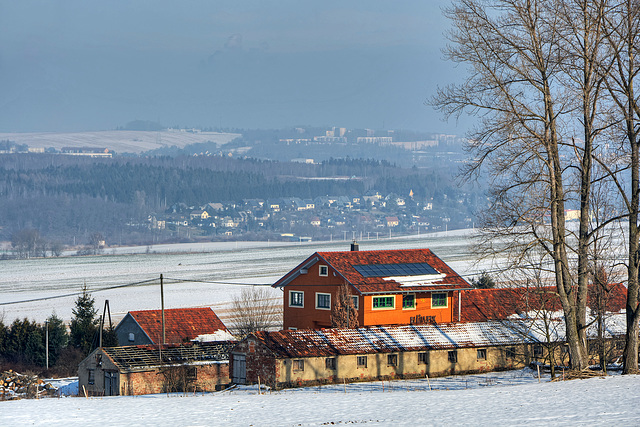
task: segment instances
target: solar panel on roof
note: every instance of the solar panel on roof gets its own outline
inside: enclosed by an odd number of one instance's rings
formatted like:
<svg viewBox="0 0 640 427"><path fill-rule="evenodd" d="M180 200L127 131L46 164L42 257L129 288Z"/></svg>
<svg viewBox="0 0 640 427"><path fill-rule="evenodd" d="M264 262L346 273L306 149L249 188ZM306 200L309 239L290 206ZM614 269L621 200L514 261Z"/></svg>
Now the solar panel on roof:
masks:
<svg viewBox="0 0 640 427"><path fill-rule="evenodd" d="M425 275L438 274L438 273L432 266L427 263L401 263L397 264L380 264L358 265L352 266L364 277L386 277L409 276Z"/></svg>

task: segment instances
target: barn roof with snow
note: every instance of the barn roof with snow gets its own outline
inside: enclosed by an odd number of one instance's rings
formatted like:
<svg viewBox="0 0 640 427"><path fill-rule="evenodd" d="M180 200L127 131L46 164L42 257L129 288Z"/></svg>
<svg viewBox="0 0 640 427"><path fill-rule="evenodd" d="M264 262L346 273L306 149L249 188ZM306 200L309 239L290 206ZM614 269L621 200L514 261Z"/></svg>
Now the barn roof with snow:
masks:
<svg viewBox="0 0 640 427"><path fill-rule="evenodd" d="M428 249L407 249L405 250L386 250L323 252L316 252L275 283L273 287L284 287L297 277L306 273L306 269L318 262L327 263L333 271L356 289L361 294L409 292L470 289L471 285L432 252Z"/></svg>
<svg viewBox="0 0 640 427"><path fill-rule="evenodd" d="M227 362L230 348L236 343L229 341L225 342L199 343L188 343L176 345L164 345L161 349L154 345L107 347L100 348L122 372L129 372L139 370L148 370L160 366L204 363Z"/></svg>
<svg viewBox="0 0 640 427"><path fill-rule="evenodd" d="M521 287L517 288L476 289L465 291L462 295L461 321L476 322L505 319L512 317L536 317L534 312L560 312L562 309L558 295L555 287ZM617 313L625 310L626 302L626 287L622 284L613 284L602 290L600 299L596 293L597 289L594 285L589 287L588 300L588 307L595 311L599 300L603 306L604 312Z"/></svg>
<svg viewBox="0 0 640 427"><path fill-rule="evenodd" d="M427 350L510 345L526 342L537 342L536 338L502 322L480 322L476 323L461 323L418 325L390 327L372 327L353 329L287 330L275 332L260 331L252 334L278 357L317 357L347 354L365 354Z"/></svg>
<svg viewBox="0 0 640 427"><path fill-rule="evenodd" d="M211 308L205 307L201 308L189 308L165 309L165 343L182 343L194 340L203 335L227 335L227 337L221 336L219 340L228 339L228 330ZM156 344L162 342L162 310L143 310L141 311L130 311L117 326L115 331L120 345Z"/></svg>

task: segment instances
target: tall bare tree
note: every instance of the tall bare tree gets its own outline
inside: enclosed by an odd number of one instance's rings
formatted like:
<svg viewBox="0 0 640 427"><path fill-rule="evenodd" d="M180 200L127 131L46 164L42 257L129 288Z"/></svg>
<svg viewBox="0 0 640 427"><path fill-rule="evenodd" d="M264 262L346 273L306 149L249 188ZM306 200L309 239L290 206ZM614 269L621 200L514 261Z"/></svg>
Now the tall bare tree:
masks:
<svg viewBox="0 0 640 427"><path fill-rule="evenodd" d="M608 169L619 190L628 218L628 229L627 294L626 315L627 319L626 342L624 353L624 373L635 373L638 369L638 341L640 314L640 285L638 275L640 271L640 231L638 224L640 213L640 101L634 87L640 72L640 64L637 57L640 44L640 4L634 0L622 0L608 11L605 21L607 29L609 50L608 54L612 61L612 67L607 76L607 86L619 120L618 134L613 137L618 139L621 156L621 162L602 163L603 167Z"/></svg>
<svg viewBox="0 0 640 427"><path fill-rule="evenodd" d="M270 288L263 286L244 287L238 296L234 297L232 304L233 311L231 320L233 332L241 337L243 337L253 332L263 330L268 330L282 325L282 309L278 298L276 298L269 292Z"/></svg>
<svg viewBox="0 0 640 427"><path fill-rule="evenodd" d="M470 151L475 157L466 172L469 177L483 167L491 177L493 205L483 218L484 250L494 248L495 240L507 237L506 247L512 256L510 261L517 266L529 250L540 247L553 264L551 269L564 314L567 340L573 367L580 369L586 366L588 359L586 344L586 308L589 271L589 247L593 240L593 230L589 220L591 186L596 178L593 174L593 156L597 149L596 140L608 123L600 115L600 94L603 87L602 59L604 42L603 19L607 5L605 1L559 0L458 0L445 12L454 26L448 37L453 44L445 51L449 59L468 66L468 77L464 83L440 89L433 103L447 115L456 115L466 111L479 117L479 124L470 135ZM580 207L580 224L576 234L565 226L565 207L572 201Z"/></svg>

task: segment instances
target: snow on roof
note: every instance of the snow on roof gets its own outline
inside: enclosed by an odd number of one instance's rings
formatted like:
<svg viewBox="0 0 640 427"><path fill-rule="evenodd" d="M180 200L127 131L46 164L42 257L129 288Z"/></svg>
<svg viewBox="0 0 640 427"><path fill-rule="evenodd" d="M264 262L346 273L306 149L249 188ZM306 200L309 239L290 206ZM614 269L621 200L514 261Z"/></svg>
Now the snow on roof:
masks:
<svg viewBox="0 0 640 427"><path fill-rule="evenodd" d="M465 290L462 294L461 302L462 306L462 321L477 322L489 320L506 319L512 317L523 317L527 316L532 319L538 317L545 312L561 311L560 301L555 286L547 287L525 287ZM622 284L611 284L603 294L605 303L605 312L616 313L626 308L626 287ZM599 300L596 286L591 285L588 292L588 307L596 307Z"/></svg>
<svg viewBox="0 0 640 427"><path fill-rule="evenodd" d="M273 332L257 332L254 336L280 357L300 357L327 356L343 354L358 354L411 351L439 349L448 349L518 344L524 342L535 342L535 337L528 335L523 335L519 329L513 327L507 322L480 322L476 323L460 323L387 327L371 327L354 329L292 330Z"/></svg>
<svg viewBox="0 0 640 427"><path fill-rule="evenodd" d="M219 331L227 331L226 327L220 320L210 307L198 307L192 308L164 309L166 343L180 343L191 340L200 335L209 334L213 334ZM143 310L141 311L131 311L128 313L139 325L153 342L160 342L162 337L162 310ZM115 328L118 329L123 322L122 322Z"/></svg>
<svg viewBox="0 0 640 427"><path fill-rule="evenodd" d="M452 290L465 289L472 289L471 285L432 252L428 249L404 249L400 250L340 251L336 252L316 252L276 282L273 286L278 287L286 286L294 279L299 276L301 271L320 261L327 263L333 271L354 287L361 293L405 292L415 286L416 291L440 290L444 288ZM367 268L382 267L389 269L395 266L402 267L410 264L419 265L429 265L433 273L421 283L414 277L404 274L377 276L367 276ZM409 279L415 282L413 284L409 283Z"/></svg>
<svg viewBox="0 0 640 427"><path fill-rule="evenodd" d="M210 334L201 334L196 337L191 341L202 342L208 342L227 341L231 341L236 340L234 336L228 332L224 330L219 330L214 333Z"/></svg>
<svg viewBox="0 0 640 427"><path fill-rule="evenodd" d="M547 335L551 342L563 342L565 338L564 321L560 318L543 319L516 318L506 320L479 322L399 326L391 327L375 326L355 329L291 330L272 332L258 331L253 335L275 353L277 357L317 357L347 354L363 354L480 347L512 345L525 343L548 342ZM624 335L626 327L626 320L623 312L605 316L605 339ZM590 324L586 332L589 338L597 338L597 324L593 317L588 317Z"/></svg>
<svg viewBox="0 0 640 427"><path fill-rule="evenodd" d="M136 371L151 369L155 367L177 364L190 364L206 362L210 363L223 362L228 360L229 349L236 343L228 342L204 343L188 343L177 345L168 345L162 346L162 349L155 345L128 346L114 347L103 347L102 351L107 354L114 364L120 368L123 372L130 371Z"/></svg>
<svg viewBox="0 0 640 427"><path fill-rule="evenodd" d="M566 334L565 323L561 312L555 312L548 316L546 320L542 318L512 318L508 320L511 323L524 334L530 335L540 342L546 342L548 335L551 342L562 342L566 340ZM604 315L604 325L603 336L607 339L624 336L626 332L626 315L623 313L613 313ZM587 337L594 340L597 337L598 329L596 317L590 314L587 317Z"/></svg>

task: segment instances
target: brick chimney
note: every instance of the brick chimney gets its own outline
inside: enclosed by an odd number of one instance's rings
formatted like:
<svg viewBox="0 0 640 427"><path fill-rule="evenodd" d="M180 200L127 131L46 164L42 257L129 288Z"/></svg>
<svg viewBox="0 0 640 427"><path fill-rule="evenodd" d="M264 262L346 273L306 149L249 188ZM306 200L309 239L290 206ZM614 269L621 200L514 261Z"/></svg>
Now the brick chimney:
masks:
<svg viewBox="0 0 640 427"><path fill-rule="evenodd" d="M353 241L351 244L351 251L359 251L359 247L358 243L354 240Z"/></svg>

